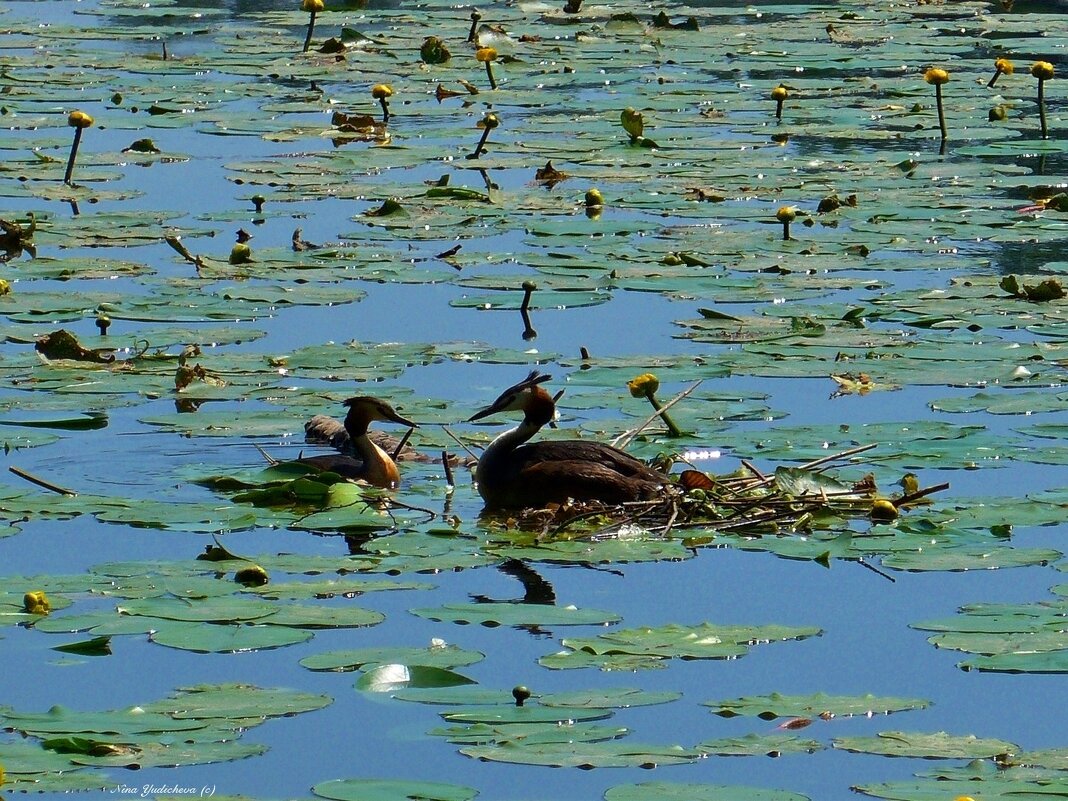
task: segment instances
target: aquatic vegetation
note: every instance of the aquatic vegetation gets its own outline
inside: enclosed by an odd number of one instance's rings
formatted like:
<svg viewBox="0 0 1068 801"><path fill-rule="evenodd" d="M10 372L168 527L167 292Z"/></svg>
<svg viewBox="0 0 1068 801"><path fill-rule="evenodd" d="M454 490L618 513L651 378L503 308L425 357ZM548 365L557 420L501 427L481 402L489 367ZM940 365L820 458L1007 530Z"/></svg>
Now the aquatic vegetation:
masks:
<svg viewBox="0 0 1068 801"><path fill-rule="evenodd" d="M1043 139L1048 139L1048 127L1045 103L1045 90L1044 86L1046 81L1054 78L1054 69L1053 65L1045 61L1036 61L1031 68L1031 73L1038 81L1037 97L1036 101L1040 115L1041 135Z"/></svg>
<svg viewBox="0 0 1068 801"><path fill-rule="evenodd" d="M308 26L306 36L302 48L302 52L308 52L314 33L314 28L317 14L325 10L325 5L323 0L301 0L301 10L307 12L309 16Z"/></svg>
<svg viewBox="0 0 1068 801"><path fill-rule="evenodd" d="M788 97L789 93L786 87L782 85L779 85L772 90L770 94L771 99L776 102L776 119L781 120L783 108L785 101Z"/></svg>
<svg viewBox="0 0 1068 801"><path fill-rule="evenodd" d="M988 88L993 88L1001 75L1013 75L1015 67L1012 61L1006 58L999 58L995 60L995 71L987 84Z"/></svg>
<svg viewBox="0 0 1068 801"><path fill-rule="evenodd" d="M949 82L949 73L946 69L932 67L925 72L924 78L927 83L935 86L936 94L936 106L938 118L942 141L947 138L947 128L943 100L943 95L942 86Z"/></svg>
<svg viewBox="0 0 1068 801"><path fill-rule="evenodd" d="M731 786L728 774L840 796L843 770L813 769L833 758L863 793L886 798L1009 797L1063 793L1065 756L1048 721L1056 711L1015 674L1064 674L1063 584L1032 603L982 603L1010 568L1013 594L1053 585L1064 521L1066 308L1063 299L1064 101L1053 75L1068 38L1063 15L1036 4L1008 13L1008 3L767 3L654 10L559 1L510 5L276 2L230 6L90 0L3 8L0 264L0 438L14 475L0 490L0 538L18 565L40 558L48 575L6 576L0 615L13 663L11 692L48 708L90 685L102 693L173 697L144 707L151 732L130 731L122 711L51 715L5 709L0 759L13 790L114 789L104 767L162 768L252 757L283 796L463 798L560 792L542 766L687 768L686 783L623 784L607 770L569 774L567 793L616 801L652 799L802 801L791 789ZM503 377L536 369L554 372L559 418L542 435L617 444L661 470L683 461L669 496L626 507L571 502L484 516L469 470L490 435L462 422L491 400ZM418 415L403 488L390 494L298 465L323 444L303 440L307 418L366 390ZM262 689L188 684L234 668L280 676L269 683L347 688L317 714L282 720L273 753L239 735L268 713L285 718L321 701L282 703ZM92 152L67 153L66 113L75 103L95 118ZM953 151L924 148L935 114L918 65L930 65L942 142L953 120ZM960 680L987 698L994 679L1015 704L961 710ZM917 779L885 783L886 766L852 751L909 758ZM236 796L249 773L215 767L198 772ZM749 695L693 708L719 681L744 684ZM459 750L471 788L434 781ZM1039 64L1038 138L1032 84L1012 77L1018 62ZM642 400L674 399L667 434ZM840 695L846 671L859 671L872 695ZM888 712L908 713L910 730L876 733ZM313 49L315 23L328 11L332 29ZM468 648L445 643L444 632L463 632ZM346 771L353 752L374 770Z"/></svg>
<svg viewBox="0 0 1068 801"><path fill-rule="evenodd" d="M84 111L73 111L68 116L68 125L74 129L74 135L63 180L64 184L70 184L82 136L84 130L93 126L95 119Z"/></svg>
<svg viewBox="0 0 1068 801"><path fill-rule="evenodd" d="M491 89L497 89L497 83L494 76L492 64L497 60L497 51L492 47L480 47L475 54L476 61L484 64L487 76Z"/></svg>

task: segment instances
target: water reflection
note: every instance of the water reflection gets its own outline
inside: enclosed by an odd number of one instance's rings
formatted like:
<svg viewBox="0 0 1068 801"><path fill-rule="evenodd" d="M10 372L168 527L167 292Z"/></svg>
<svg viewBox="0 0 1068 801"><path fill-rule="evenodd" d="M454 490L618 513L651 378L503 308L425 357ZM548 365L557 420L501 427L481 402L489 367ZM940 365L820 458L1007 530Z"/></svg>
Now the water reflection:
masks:
<svg viewBox="0 0 1068 801"><path fill-rule="evenodd" d="M1033 242L1011 242L999 243L993 255L993 263L999 274L1032 274L1042 272L1046 264L1052 262L1063 262L1068 251L1068 240L1060 240L1037 243Z"/></svg>

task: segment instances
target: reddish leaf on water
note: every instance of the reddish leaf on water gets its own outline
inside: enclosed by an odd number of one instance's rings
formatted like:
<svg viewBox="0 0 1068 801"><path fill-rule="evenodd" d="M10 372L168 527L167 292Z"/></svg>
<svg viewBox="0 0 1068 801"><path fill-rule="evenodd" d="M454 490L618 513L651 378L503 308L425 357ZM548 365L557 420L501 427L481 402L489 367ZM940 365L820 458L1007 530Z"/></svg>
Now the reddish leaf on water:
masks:
<svg viewBox="0 0 1068 801"><path fill-rule="evenodd" d="M805 728L812 724L814 720L807 718L793 718L784 722L778 726L779 729L788 730L796 730Z"/></svg>
<svg viewBox="0 0 1068 801"><path fill-rule="evenodd" d="M706 474L700 471L694 470L685 470L679 476L678 483L685 488L689 490L698 489L709 490L714 489L715 485L712 479Z"/></svg>

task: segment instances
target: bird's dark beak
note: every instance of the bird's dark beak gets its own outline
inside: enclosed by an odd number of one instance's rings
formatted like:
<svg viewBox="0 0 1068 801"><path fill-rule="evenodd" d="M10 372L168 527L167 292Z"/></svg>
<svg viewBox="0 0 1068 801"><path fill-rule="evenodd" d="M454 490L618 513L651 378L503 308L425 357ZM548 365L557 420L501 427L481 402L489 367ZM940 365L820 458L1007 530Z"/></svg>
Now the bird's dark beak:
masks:
<svg viewBox="0 0 1068 801"><path fill-rule="evenodd" d="M386 413L389 420L412 428L419 428L418 424L404 417L391 408Z"/></svg>
<svg viewBox="0 0 1068 801"><path fill-rule="evenodd" d="M509 403L513 400L513 396L509 394L505 394L496 399L492 404L477 412L466 421L473 422L484 418L508 409Z"/></svg>
<svg viewBox="0 0 1068 801"><path fill-rule="evenodd" d="M467 422L473 422L484 418L497 412L496 403L477 412L468 419Z"/></svg>

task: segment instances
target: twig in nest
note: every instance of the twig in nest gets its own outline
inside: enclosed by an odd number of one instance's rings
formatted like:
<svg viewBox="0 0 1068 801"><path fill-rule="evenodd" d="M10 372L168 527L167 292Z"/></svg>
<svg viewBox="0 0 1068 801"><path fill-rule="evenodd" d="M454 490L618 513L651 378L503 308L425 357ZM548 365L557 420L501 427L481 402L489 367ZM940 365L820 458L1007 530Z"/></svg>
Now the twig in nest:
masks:
<svg viewBox="0 0 1068 801"><path fill-rule="evenodd" d="M679 510L678 504L675 501L675 499L671 499L670 505L671 511L666 524L665 525L662 532L665 536L670 533L676 520Z"/></svg>
<svg viewBox="0 0 1068 801"><path fill-rule="evenodd" d="M757 477L761 483L765 483L769 481L769 477L764 475L757 467L747 460L743 459L739 461L743 466Z"/></svg>
<svg viewBox="0 0 1068 801"><path fill-rule="evenodd" d="M623 449L640 433L654 421L660 418L662 413L669 409L678 402L689 395L703 383L703 380L698 380L662 406L645 420L639 427L631 431L625 433L613 440L611 444L615 447Z"/></svg>
<svg viewBox="0 0 1068 801"><path fill-rule="evenodd" d="M606 531L628 524L636 520L643 514L659 506L661 502L657 501L648 501L626 502L613 507L600 506L580 512L562 521L551 530L552 535L561 533L572 524L589 518L610 515L615 511L639 507L643 507L635 513L622 518L613 519L610 523L586 535L591 539ZM547 529L546 533L550 533Z"/></svg>
<svg viewBox="0 0 1068 801"><path fill-rule="evenodd" d="M9 466L9 471L29 482L55 493L73 497L78 494L74 491L63 487L37 477L24 470L15 466Z"/></svg>
<svg viewBox="0 0 1068 801"><path fill-rule="evenodd" d="M947 482L918 490L904 495L891 501L896 508L907 504L931 494L948 489L951 485Z"/></svg>
<svg viewBox="0 0 1068 801"><path fill-rule="evenodd" d="M810 470L816 467L847 458L856 454L870 450L877 447L877 443L872 443L865 445L856 447L820 458L800 465L797 469L802 470ZM759 482L747 488L753 488L770 483L775 479L774 475L763 477ZM749 466L744 460L743 465Z"/></svg>

